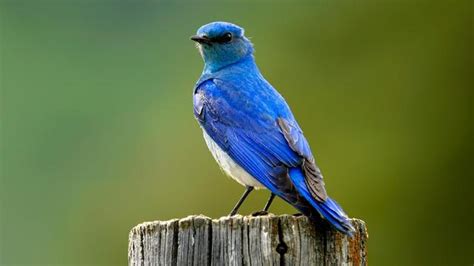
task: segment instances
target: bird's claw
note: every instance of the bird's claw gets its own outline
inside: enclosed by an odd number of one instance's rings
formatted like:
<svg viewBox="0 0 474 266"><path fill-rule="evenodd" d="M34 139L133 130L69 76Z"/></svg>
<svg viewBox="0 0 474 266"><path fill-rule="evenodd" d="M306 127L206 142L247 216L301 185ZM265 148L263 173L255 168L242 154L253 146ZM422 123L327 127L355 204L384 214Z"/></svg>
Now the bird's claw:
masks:
<svg viewBox="0 0 474 266"><path fill-rule="evenodd" d="M268 215L268 212L263 210L259 210L261 211L256 211L251 214L251 215L255 217L260 216Z"/></svg>

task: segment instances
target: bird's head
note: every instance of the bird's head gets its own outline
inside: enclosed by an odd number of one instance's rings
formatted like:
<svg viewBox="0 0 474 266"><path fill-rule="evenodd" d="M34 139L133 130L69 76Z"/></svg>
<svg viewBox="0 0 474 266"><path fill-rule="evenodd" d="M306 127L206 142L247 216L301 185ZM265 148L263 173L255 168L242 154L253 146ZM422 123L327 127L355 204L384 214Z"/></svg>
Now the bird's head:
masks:
<svg viewBox="0 0 474 266"><path fill-rule="evenodd" d="M207 70L211 71L215 71L227 65L237 62L246 57L252 55L253 51L253 47L251 43L244 35L244 29L234 24L226 22L213 22L208 24L207 24L198 29L197 34L191 37L191 40L195 41L200 52L205 62Z"/></svg>

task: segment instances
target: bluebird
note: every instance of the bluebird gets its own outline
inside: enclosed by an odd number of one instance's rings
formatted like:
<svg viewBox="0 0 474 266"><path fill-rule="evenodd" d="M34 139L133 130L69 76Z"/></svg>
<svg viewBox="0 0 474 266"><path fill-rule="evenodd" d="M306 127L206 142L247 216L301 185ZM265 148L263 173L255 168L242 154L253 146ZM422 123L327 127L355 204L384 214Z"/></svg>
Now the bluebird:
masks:
<svg viewBox="0 0 474 266"><path fill-rule="evenodd" d="M247 189L229 214L234 215L252 190L265 188L271 191L270 197L260 214L267 212L275 195L287 202L315 222L322 221L321 216L341 232L351 235L354 231L351 221L336 201L328 197L321 172L316 163L309 145L285 100L261 74L255 62L253 45L244 34L244 29L228 22L212 22L201 27L191 39L196 42L199 51L204 61L204 68L201 76L194 87L193 96L194 115L202 129L205 141L214 158L225 173Z"/></svg>

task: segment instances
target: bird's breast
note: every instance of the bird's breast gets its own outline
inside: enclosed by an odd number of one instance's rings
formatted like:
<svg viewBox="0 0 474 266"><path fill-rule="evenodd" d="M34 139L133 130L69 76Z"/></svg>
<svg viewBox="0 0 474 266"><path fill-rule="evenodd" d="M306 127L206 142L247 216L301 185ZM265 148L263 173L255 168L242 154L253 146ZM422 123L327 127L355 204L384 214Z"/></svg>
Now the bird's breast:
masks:
<svg viewBox="0 0 474 266"><path fill-rule="evenodd" d="M237 163L223 150L219 147L217 143L208 135L203 128L203 135L206 143L211 153L216 161L220 167L226 174L239 183L244 186L251 186L257 189L266 188Z"/></svg>

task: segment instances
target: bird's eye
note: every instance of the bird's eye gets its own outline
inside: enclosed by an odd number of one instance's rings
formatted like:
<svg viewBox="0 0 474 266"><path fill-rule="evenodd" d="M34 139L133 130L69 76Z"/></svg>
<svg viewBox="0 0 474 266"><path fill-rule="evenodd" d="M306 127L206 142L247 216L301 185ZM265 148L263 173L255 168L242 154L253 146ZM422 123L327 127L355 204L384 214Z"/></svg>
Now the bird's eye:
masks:
<svg viewBox="0 0 474 266"><path fill-rule="evenodd" d="M227 43L231 41L233 36L232 35L232 34L228 32L223 35L219 37L218 37L216 41L219 43Z"/></svg>

